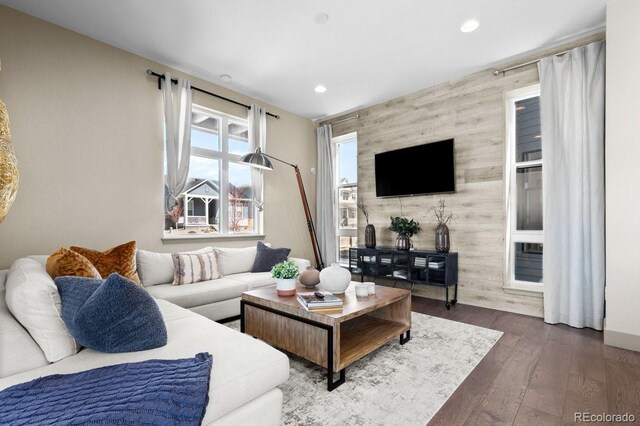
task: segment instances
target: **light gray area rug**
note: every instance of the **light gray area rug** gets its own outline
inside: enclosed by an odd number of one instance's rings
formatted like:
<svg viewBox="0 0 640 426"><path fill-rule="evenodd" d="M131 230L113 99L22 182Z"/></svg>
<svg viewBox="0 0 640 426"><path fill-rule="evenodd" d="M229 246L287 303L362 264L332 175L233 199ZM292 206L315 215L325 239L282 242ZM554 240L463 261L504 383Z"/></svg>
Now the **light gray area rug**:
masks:
<svg viewBox="0 0 640 426"><path fill-rule="evenodd" d="M345 383L330 393L326 389L326 373L324 369L295 356L290 356L291 376L287 383L280 387L284 394L284 402L282 424L287 425L384 425L425 426L428 422L487 353L501 336L501 332L413 312L412 318L411 340L402 346L397 339L384 346L347 368ZM225 325L239 330L239 320Z"/></svg>

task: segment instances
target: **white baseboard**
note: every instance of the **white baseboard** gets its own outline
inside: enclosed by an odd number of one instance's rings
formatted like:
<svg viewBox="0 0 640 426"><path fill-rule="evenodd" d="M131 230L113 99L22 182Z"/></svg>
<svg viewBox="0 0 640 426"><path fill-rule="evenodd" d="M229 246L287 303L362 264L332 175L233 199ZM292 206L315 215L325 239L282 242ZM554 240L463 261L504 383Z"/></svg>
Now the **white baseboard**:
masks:
<svg viewBox="0 0 640 426"><path fill-rule="evenodd" d="M604 342L606 345L618 347L625 349L636 351L640 351L640 335L636 335L632 334L604 329Z"/></svg>

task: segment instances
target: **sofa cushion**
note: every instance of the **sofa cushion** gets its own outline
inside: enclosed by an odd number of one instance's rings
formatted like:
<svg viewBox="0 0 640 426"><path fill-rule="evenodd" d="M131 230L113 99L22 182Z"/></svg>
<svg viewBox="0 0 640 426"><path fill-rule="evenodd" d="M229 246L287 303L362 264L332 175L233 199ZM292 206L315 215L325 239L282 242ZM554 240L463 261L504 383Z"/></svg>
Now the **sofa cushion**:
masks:
<svg viewBox="0 0 640 426"><path fill-rule="evenodd" d="M136 241L131 241L104 251L99 251L81 247L73 246L69 249L84 256L96 267L102 278L106 278L112 273L117 273L139 284L140 284L140 279L137 273L136 254Z"/></svg>
<svg viewBox="0 0 640 426"><path fill-rule="evenodd" d="M143 351L164 346L167 341L167 331L161 314L155 301L145 290L132 281L114 272L103 282L72 277L59 277L55 282L62 298L63 320L78 343L87 348L109 353Z"/></svg>
<svg viewBox="0 0 640 426"><path fill-rule="evenodd" d="M146 287L146 289L150 295L158 299L163 299L182 307L189 308L240 297L241 293L247 290L247 285L239 281L226 278L207 281L190 285L178 286L174 286L170 284L164 284Z"/></svg>
<svg viewBox="0 0 640 426"><path fill-rule="evenodd" d="M90 349L84 349L74 356L57 363L5 378L0 380L0 390L12 385L50 374L67 374L108 365L152 359L174 359L191 357L200 352L209 352L213 358L213 365L209 390L209 403L202 424L207 424L236 409L285 382L289 376L289 361L285 355L261 341L240 333L185 309L180 308L165 301L157 301L165 321L168 333L168 342L166 346L148 351L113 354L99 353ZM198 286L183 286L189 288Z"/></svg>
<svg viewBox="0 0 640 426"><path fill-rule="evenodd" d="M248 273L235 274L226 278L234 280L239 281L247 285L248 290L256 289L256 288L275 285L276 281L272 276L270 272L264 272L256 273L246 272Z"/></svg>
<svg viewBox="0 0 640 426"><path fill-rule="evenodd" d="M161 284L172 283L174 276L174 266L171 253L162 253L143 250L138 249L136 255L138 272L143 285L146 287ZM190 254L206 253L215 250L211 247L206 247L199 250L184 252Z"/></svg>
<svg viewBox="0 0 640 426"><path fill-rule="evenodd" d="M272 248L267 246L259 240L257 243L257 251L255 260L251 272L269 272L277 264L286 260L292 249L286 248Z"/></svg>
<svg viewBox="0 0 640 426"><path fill-rule="evenodd" d="M78 352L79 346L69 332L60 315L61 311L61 300L53 280L40 263L31 259L23 258L15 261L10 269L6 284L6 304L13 315L29 333L42 350L49 362L55 362Z"/></svg>
<svg viewBox="0 0 640 426"><path fill-rule="evenodd" d="M27 331L13 316L10 312L6 304L5 299L6 292L5 287L5 282L7 271L0 271L0 378L37 368L49 364L38 344L34 341Z"/></svg>
<svg viewBox="0 0 640 426"><path fill-rule="evenodd" d="M254 264L257 252L257 246L250 246L252 247L238 248L218 248L214 249L218 252L218 258L220 263L222 276L226 276L239 273L251 272ZM270 247L270 244L266 243L265 246Z"/></svg>
<svg viewBox="0 0 640 426"><path fill-rule="evenodd" d="M195 254L183 253L173 253L172 257L174 265L174 276L172 285L176 286L180 285L197 283L199 282L218 279L222 277L219 270L219 266L217 252L211 250L211 252Z"/></svg>
<svg viewBox="0 0 640 426"><path fill-rule="evenodd" d="M46 262L46 272L53 278L61 276L74 276L92 278L102 278L99 272L89 260L80 254L70 250L61 247L50 255Z"/></svg>

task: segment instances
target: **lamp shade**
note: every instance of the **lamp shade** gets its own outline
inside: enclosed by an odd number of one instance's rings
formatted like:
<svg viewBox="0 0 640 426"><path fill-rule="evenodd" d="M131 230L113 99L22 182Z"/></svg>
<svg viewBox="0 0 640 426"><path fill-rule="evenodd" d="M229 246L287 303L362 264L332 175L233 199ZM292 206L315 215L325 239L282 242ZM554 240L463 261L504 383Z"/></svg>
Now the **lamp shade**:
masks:
<svg viewBox="0 0 640 426"><path fill-rule="evenodd" d="M270 160L261 152L260 148L257 148L255 152L246 154L240 158L240 162L250 165L250 166L262 169L272 170L273 166Z"/></svg>

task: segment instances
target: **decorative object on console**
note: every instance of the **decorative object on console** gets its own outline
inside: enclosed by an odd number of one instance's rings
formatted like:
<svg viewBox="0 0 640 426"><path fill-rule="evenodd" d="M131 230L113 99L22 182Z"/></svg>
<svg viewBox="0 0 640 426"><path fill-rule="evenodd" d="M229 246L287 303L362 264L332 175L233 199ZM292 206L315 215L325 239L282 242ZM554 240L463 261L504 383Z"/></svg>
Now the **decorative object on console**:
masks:
<svg viewBox="0 0 640 426"><path fill-rule="evenodd" d="M62 303L61 315L71 334L82 346L101 352L111 353L132 352L152 349L164 346L167 342L167 330L161 313L154 299L140 286L117 273L112 273L105 281L76 277L60 277L55 280Z"/></svg>
<svg viewBox="0 0 640 426"><path fill-rule="evenodd" d="M367 208L363 200L359 200L356 204L365 217L367 224L364 231L365 235L365 247L370 248L376 248L376 234L374 225L369 223L369 213Z"/></svg>
<svg viewBox="0 0 640 426"><path fill-rule="evenodd" d="M272 248L266 245L262 241L257 241L257 251L254 263L251 272L255 273L260 272L268 272L277 264L286 260L291 251L289 248Z"/></svg>
<svg viewBox="0 0 640 426"><path fill-rule="evenodd" d="M277 161L292 167L295 172L299 191L306 219L317 268L321 270L324 266L322 255L319 249L319 245L305 190L300 171L298 166L287 162L262 152L259 146L254 152L247 154L240 158L240 162L259 169L273 170L273 166L270 159Z"/></svg>
<svg viewBox="0 0 640 426"><path fill-rule="evenodd" d="M310 267L300 275L299 280L300 284L306 288L311 289L315 288L320 282L320 272L316 269Z"/></svg>
<svg viewBox="0 0 640 426"><path fill-rule="evenodd" d="M335 294L342 294L345 292L351 281L351 274L347 269L343 268L337 263L332 263L331 267L325 268L320 273L320 287L325 290Z"/></svg>
<svg viewBox="0 0 640 426"><path fill-rule="evenodd" d="M421 228L420 227L419 222L407 218L403 216L398 217L391 217L391 223L388 230L398 233L396 241L396 249L406 251L411 248L411 237L419 232Z"/></svg>
<svg viewBox="0 0 640 426"><path fill-rule="evenodd" d="M293 296L296 292L296 279L299 274L298 268L295 262L291 261L284 261L277 264L271 270L272 277L276 279L276 287L278 296Z"/></svg>
<svg viewBox="0 0 640 426"><path fill-rule="evenodd" d="M90 278L101 278L101 274L99 272L89 260L79 253L61 247L50 255L47 259L46 266L47 273L53 278L61 276L74 276Z"/></svg>
<svg viewBox="0 0 640 426"><path fill-rule="evenodd" d="M450 243L449 230L447 224L455 220L455 215L451 212L446 215L445 208L445 199L440 199L437 207L433 207L428 211L433 213L438 223L435 234L435 248L438 253L448 253L450 249Z"/></svg>
<svg viewBox="0 0 640 426"><path fill-rule="evenodd" d="M206 253L173 253L172 258L174 266L174 275L172 285L176 286L178 285L189 284L218 279L223 278L219 270L218 253L212 250Z"/></svg>
<svg viewBox="0 0 640 426"><path fill-rule="evenodd" d="M86 248L74 246L70 247L71 250L82 255L86 258L96 267L102 278L106 278L112 273L117 273L128 279L140 285L140 280L137 273L136 254L136 241L131 241L101 252Z"/></svg>
<svg viewBox="0 0 640 426"><path fill-rule="evenodd" d="M8 114L4 103L0 99L0 223L5 218L16 197L17 193L19 178L19 173L17 165L17 161L13 147L11 143ZM1 60L0 62L0 70L1 68Z"/></svg>

